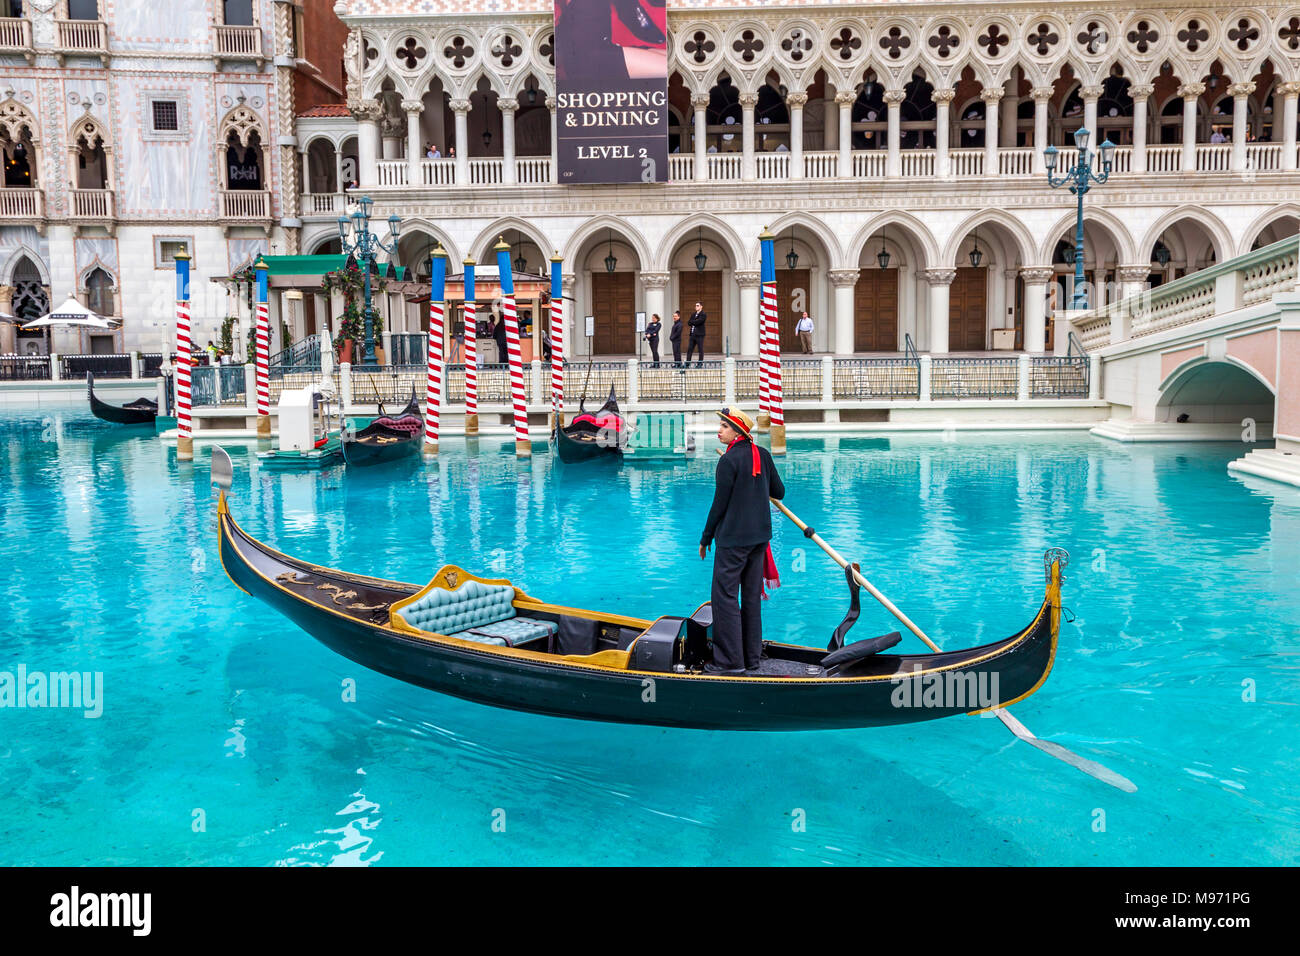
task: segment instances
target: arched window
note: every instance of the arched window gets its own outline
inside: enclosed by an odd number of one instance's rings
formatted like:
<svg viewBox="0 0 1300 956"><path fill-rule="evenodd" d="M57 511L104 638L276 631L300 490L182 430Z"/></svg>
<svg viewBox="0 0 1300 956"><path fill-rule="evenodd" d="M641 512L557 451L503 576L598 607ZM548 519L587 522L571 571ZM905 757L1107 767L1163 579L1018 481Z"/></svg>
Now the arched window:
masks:
<svg viewBox="0 0 1300 956"><path fill-rule="evenodd" d="M227 115L221 125L224 147L222 158L224 172L225 188L229 190L264 190L264 173L265 165L261 137L261 122L256 113L242 103Z"/></svg>
<svg viewBox="0 0 1300 956"><path fill-rule="evenodd" d="M934 127L937 116L937 108L933 100L934 87L925 78L923 73L917 70L905 88L905 97L900 110L900 121L901 129L900 146L904 149L922 149L935 147Z"/></svg>
<svg viewBox="0 0 1300 956"><path fill-rule="evenodd" d="M91 272L86 281L87 308L99 315L107 317L114 315L115 307L115 300L113 292L113 279L104 269L96 268Z"/></svg>
<svg viewBox="0 0 1300 956"><path fill-rule="evenodd" d="M974 98L965 103L958 112L958 134L957 141L953 144L957 148L979 148L985 146L985 113L987 104L982 99Z"/></svg>
<svg viewBox="0 0 1300 956"><path fill-rule="evenodd" d="M77 157L75 173L77 188L102 190L108 188L108 164L102 138L96 125L89 123L85 123L75 141L76 157Z"/></svg>
<svg viewBox="0 0 1300 956"><path fill-rule="evenodd" d="M779 148L789 149L789 113L783 97L779 90L765 83L759 88L755 114L755 124L757 136L756 149L760 151L775 151Z"/></svg>
<svg viewBox="0 0 1300 956"><path fill-rule="evenodd" d="M224 24L228 26L253 26L253 7L252 0L223 0Z"/></svg>
<svg viewBox="0 0 1300 956"><path fill-rule="evenodd" d="M883 83L875 81L874 74L870 74L860 89L851 111L852 127L852 137L851 144L853 149L887 149L887 134L888 124L887 110L883 100L884 88Z"/></svg>
<svg viewBox="0 0 1300 956"><path fill-rule="evenodd" d="M11 98L0 106L0 161L3 165L3 176L0 180L0 185L17 188L29 188L35 186L38 164L35 157L35 132L37 128L30 113Z"/></svg>
<svg viewBox="0 0 1300 956"><path fill-rule="evenodd" d="M1116 145L1132 145L1133 103L1129 90L1129 81L1124 77L1110 76L1103 82L1103 92L1098 102L1097 113L1101 139L1108 139Z"/></svg>
<svg viewBox="0 0 1300 956"><path fill-rule="evenodd" d="M1160 115L1160 128L1159 143L1168 145L1182 143L1182 128L1184 108L1182 98L1175 95L1170 97L1161 110Z"/></svg>

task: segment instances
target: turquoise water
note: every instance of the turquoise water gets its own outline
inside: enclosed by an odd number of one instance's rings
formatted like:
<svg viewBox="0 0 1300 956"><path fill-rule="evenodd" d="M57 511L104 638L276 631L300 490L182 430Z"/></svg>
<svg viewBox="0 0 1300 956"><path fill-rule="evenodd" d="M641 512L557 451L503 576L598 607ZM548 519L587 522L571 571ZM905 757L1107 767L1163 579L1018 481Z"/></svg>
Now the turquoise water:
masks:
<svg viewBox="0 0 1300 956"><path fill-rule="evenodd" d="M945 647L1003 638L1029 621L1042 598L1044 547L1071 551L1063 603L1074 612L1049 681L1014 711L1031 730L1129 776L1140 791L1124 795L1016 741L997 721L966 717L896 728L795 734L736 734L594 724L496 710L426 692L354 666L228 583L216 555L206 450L182 466L171 450L71 411L30 410L0 416L0 540L8 623L0 634L0 670L103 672L103 716L90 720L74 709L0 709L0 863L21 864L1294 864L1300 861L1297 706L1300 701L1300 489L1230 476L1224 465L1243 451L1234 445L1120 445L1074 434L797 439L782 464L792 505ZM700 437L705 454L685 467L565 468L544 452L517 464L509 441L445 442L438 462L343 473L269 475L236 447L233 513L251 533L315 562L422 583L445 561L508 577L539 597L646 617L689 611L707 597L708 574L695 549L711 496L712 440ZM764 608L768 636L824 645L846 606L842 573L788 525L776 525L783 586ZM865 603L857 638L896 629L885 611Z"/></svg>

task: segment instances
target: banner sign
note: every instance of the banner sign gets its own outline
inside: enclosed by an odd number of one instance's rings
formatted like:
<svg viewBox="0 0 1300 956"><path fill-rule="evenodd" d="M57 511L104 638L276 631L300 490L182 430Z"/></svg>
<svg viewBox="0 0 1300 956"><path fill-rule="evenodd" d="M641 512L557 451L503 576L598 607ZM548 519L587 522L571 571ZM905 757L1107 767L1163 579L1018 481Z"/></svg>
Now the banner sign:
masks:
<svg viewBox="0 0 1300 956"><path fill-rule="evenodd" d="M668 125L666 0L555 0L555 51L557 94L557 133L558 179L561 184L608 184L668 181Z"/></svg>

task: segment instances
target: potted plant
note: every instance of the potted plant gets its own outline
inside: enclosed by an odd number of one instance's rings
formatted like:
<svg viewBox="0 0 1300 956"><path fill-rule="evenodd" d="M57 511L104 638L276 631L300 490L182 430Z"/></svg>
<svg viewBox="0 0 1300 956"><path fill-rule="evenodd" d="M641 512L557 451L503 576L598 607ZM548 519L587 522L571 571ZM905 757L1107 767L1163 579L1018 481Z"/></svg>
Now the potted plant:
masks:
<svg viewBox="0 0 1300 956"><path fill-rule="evenodd" d="M364 341L364 326L363 309L365 274L355 261L350 259L343 268L322 275L321 284L322 294L328 297L336 292L341 293L344 299L344 313L339 318L338 353L340 362L351 362L360 357L358 344ZM383 293L386 289L386 282L382 277L372 274L371 279L372 292ZM374 317L374 335L378 340L381 325L377 311ZM382 349L376 350L382 354Z"/></svg>

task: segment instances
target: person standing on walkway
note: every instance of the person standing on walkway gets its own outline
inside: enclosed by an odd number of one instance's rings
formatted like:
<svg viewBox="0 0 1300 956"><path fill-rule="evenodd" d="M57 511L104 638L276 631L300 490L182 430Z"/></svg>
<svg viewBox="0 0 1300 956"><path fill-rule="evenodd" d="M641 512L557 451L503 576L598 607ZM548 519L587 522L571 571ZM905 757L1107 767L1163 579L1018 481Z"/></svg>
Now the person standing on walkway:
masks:
<svg viewBox="0 0 1300 956"><path fill-rule="evenodd" d="M506 364L510 361L508 352L506 324L504 317L494 315L495 325L493 332L493 336L497 344L498 350L498 364Z"/></svg>
<svg viewBox="0 0 1300 956"><path fill-rule="evenodd" d="M652 353L654 367L658 367L660 362L659 349L661 322L660 318L658 314L653 314L650 321L645 328L644 337L647 342Z"/></svg>
<svg viewBox="0 0 1300 956"><path fill-rule="evenodd" d="M812 335L814 327L808 312L804 311L796 326L796 331L800 340L803 354L812 354L813 350L812 343Z"/></svg>
<svg viewBox="0 0 1300 956"><path fill-rule="evenodd" d="M726 448L715 470L715 494L698 549L703 560L710 546L716 544L711 594L713 622L713 662L704 668L710 674L737 675L760 668L763 647L761 609L764 584L779 585L770 547L772 532L769 498L782 500L786 491L769 452L752 441L753 420L741 410L728 407L719 411L718 441Z"/></svg>
<svg viewBox="0 0 1300 956"><path fill-rule="evenodd" d="M702 302L696 302L694 311L687 322L690 330L686 360L688 366L694 350L698 347L699 366L702 367L704 355L704 342L707 316L703 309Z"/></svg>
<svg viewBox="0 0 1300 956"><path fill-rule="evenodd" d="M681 367L682 363L681 341L682 335L682 320L680 311L673 312L673 325L670 331L669 337L673 352L674 362L674 367Z"/></svg>

